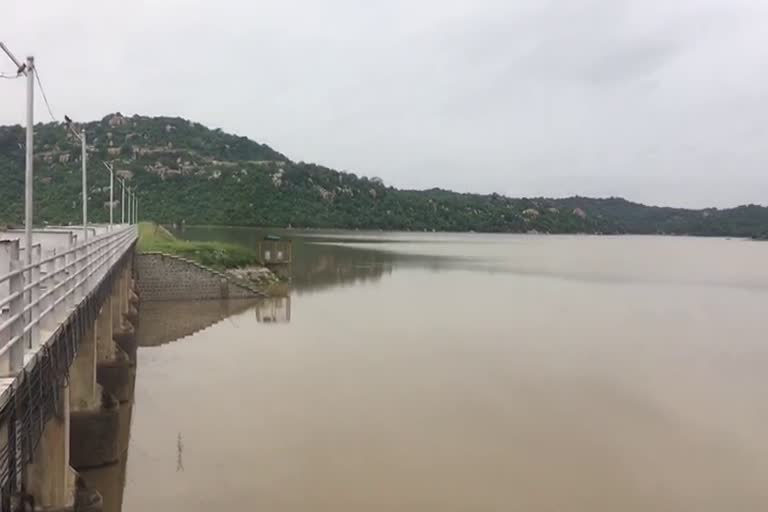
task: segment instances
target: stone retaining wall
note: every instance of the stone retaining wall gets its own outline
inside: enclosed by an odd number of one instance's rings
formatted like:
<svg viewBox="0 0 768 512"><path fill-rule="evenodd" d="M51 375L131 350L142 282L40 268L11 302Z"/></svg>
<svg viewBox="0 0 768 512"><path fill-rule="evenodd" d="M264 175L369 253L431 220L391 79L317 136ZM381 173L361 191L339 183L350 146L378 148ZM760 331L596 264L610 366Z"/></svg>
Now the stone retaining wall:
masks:
<svg viewBox="0 0 768 512"><path fill-rule="evenodd" d="M137 255L136 262L137 281L141 299L145 301L218 299L264 297L263 293L256 288L245 283L237 281L232 277L188 259L163 253L146 253Z"/></svg>

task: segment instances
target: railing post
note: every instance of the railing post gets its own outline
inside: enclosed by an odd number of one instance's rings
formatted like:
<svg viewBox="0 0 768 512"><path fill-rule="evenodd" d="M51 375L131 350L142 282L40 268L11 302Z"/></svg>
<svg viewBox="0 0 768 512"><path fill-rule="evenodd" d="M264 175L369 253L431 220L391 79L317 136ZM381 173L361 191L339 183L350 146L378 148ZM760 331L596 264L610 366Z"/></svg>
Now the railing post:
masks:
<svg viewBox="0 0 768 512"><path fill-rule="evenodd" d="M61 322L66 318L68 306L69 298L65 296L68 290L68 286L62 285L56 295L55 301L65 297L54 309L56 322L57 324ZM56 286L67 278L67 273L64 268L66 264L66 255L58 255L54 263L56 275L55 280Z"/></svg>
<svg viewBox="0 0 768 512"><path fill-rule="evenodd" d="M80 286L76 286L75 295L75 306L85 297L85 285L84 278L87 259L87 243L84 239L77 247L76 254L76 260L79 262L75 265L77 276L74 281L76 283L80 282Z"/></svg>
<svg viewBox="0 0 768 512"><path fill-rule="evenodd" d="M73 309L77 298L76 296L77 292L75 286L76 279L69 279L76 273L78 266L75 262L77 258L77 236L73 234L70 234L69 246L66 257L67 270L66 277L68 280L68 284L64 287L67 293L66 308L69 309Z"/></svg>
<svg viewBox="0 0 768 512"><path fill-rule="evenodd" d="M2 374L6 376L15 376L16 372L23 367L24 343L21 335L23 331L24 319L22 313L24 306L24 295L22 291L24 287L24 279L21 272L8 279L8 289L9 295L18 294L18 296L10 301L7 319L17 315L16 320L12 321L6 333L0 333L3 337L3 345L10 340L15 340L6 354L2 358ZM23 265L19 257L19 239L0 242L4 246L8 264L8 271L13 272L21 269Z"/></svg>
<svg viewBox="0 0 768 512"><path fill-rule="evenodd" d="M41 256L41 244L31 246L31 261L34 266L29 272L30 278L30 283L32 287L30 290L30 323L39 321L41 309L39 302L40 294L40 286L41 270L40 266ZM33 324L29 332L29 343L28 348L32 349L40 344L40 322Z"/></svg>
<svg viewBox="0 0 768 512"><path fill-rule="evenodd" d="M54 258L46 264L45 275L45 293L50 292L42 303L40 308L44 310L50 308L52 309L41 320L40 327L42 331L51 332L55 330L58 323L58 311L62 308L55 305L61 294L61 289L56 289L56 287L61 281L58 264L60 257L56 255L56 250L52 249L49 256Z"/></svg>
<svg viewBox="0 0 768 512"><path fill-rule="evenodd" d="M0 274L6 274L18 268L19 248L19 240L0 240ZM7 351L0 359L0 375L5 376L11 376L11 354ZM10 325L0 331L0 346L5 346L13 336L13 325ZM13 292L13 278L0 283L0 297L10 296ZM13 313L14 304L12 301L0 311L0 323L6 323Z"/></svg>
<svg viewBox="0 0 768 512"><path fill-rule="evenodd" d="M109 238L105 241L104 252L103 256L106 263L102 266L102 270L101 275L103 279L111 269L113 265L113 254L114 242L116 238L114 234L110 233Z"/></svg>
<svg viewBox="0 0 768 512"><path fill-rule="evenodd" d="M105 237L104 239L100 240L95 249L95 253L91 264L98 266L98 270L94 276L93 284L94 288L100 280L103 274L104 270L109 270L105 266L101 264L101 260L104 256L107 245L109 242L109 237Z"/></svg>
<svg viewBox="0 0 768 512"><path fill-rule="evenodd" d="M83 242L82 253L81 257L84 257L82 265L82 271L80 275L80 279L82 282L81 293L80 300L84 299L88 294L89 290L89 278L87 277L90 270L91 254L92 249L95 244L91 244L92 239L89 237Z"/></svg>
<svg viewBox="0 0 768 512"><path fill-rule="evenodd" d="M111 255L114 237L111 233L105 238L102 248L101 255L102 260L101 267L99 274L99 281L101 281L107 274L110 270L112 266L112 260Z"/></svg>

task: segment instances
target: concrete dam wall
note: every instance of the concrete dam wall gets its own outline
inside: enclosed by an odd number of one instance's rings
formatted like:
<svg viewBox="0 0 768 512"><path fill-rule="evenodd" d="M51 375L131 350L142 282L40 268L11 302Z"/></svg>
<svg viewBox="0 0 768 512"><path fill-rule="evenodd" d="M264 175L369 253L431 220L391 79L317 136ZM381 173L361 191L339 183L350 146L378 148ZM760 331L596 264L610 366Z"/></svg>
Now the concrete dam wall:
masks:
<svg viewBox="0 0 768 512"><path fill-rule="evenodd" d="M237 280L231 276L182 257L163 253L145 253L136 256L136 268L139 293L143 301L190 300L241 298L258 298L266 296L253 285Z"/></svg>

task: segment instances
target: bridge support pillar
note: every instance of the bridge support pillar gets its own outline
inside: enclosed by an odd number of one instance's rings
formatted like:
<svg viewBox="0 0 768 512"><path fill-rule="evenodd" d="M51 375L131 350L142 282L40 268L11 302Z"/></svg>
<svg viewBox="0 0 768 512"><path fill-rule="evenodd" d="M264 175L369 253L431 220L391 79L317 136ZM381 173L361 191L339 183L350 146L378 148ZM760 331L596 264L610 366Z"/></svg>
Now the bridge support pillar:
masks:
<svg viewBox="0 0 768 512"><path fill-rule="evenodd" d="M130 358L126 353L114 340L112 328L114 324L112 317L113 305L112 307L113 295L107 297L97 323L101 329L97 341L97 358L98 358L96 375L98 381L108 393L112 394L119 402L125 403L131 399L133 391L133 366Z"/></svg>
<svg viewBox="0 0 768 512"><path fill-rule="evenodd" d="M130 266L130 263L127 263L121 272L121 309L122 315L128 315L130 311L130 296L132 281Z"/></svg>
<svg viewBox="0 0 768 512"><path fill-rule="evenodd" d="M115 356L115 344L113 340L113 317L112 298L110 294L105 300L96 320L96 352L98 361L113 359Z"/></svg>
<svg viewBox="0 0 768 512"><path fill-rule="evenodd" d="M137 345L135 335L135 325L124 316L129 304L127 269L121 272L116 280L111 293L112 315L113 337L115 342L128 356L131 362L135 364Z"/></svg>
<svg viewBox="0 0 768 512"><path fill-rule="evenodd" d="M78 351L70 370L70 404L73 411L84 410L93 410L101 404L101 388L98 384L96 378L97 348L97 338L98 322L94 322L80 340Z"/></svg>
<svg viewBox="0 0 768 512"><path fill-rule="evenodd" d="M35 509L50 509L59 510L74 507L77 475L70 467L69 438L70 433L69 410L69 397L68 388L63 388L57 413L46 424L38 444L32 457L32 461L26 468L27 493L33 497Z"/></svg>
<svg viewBox="0 0 768 512"><path fill-rule="evenodd" d="M127 269L129 286L128 287L128 310L125 317L135 326L137 325L138 317L138 313L139 297L137 293L138 285L134 275L133 274L133 255Z"/></svg>
<svg viewBox="0 0 768 512"><path fill-rule="evenodd" d="M111 336L111 304L105 303L96 320L80 341L78 352L70 371L70 397L69 401L71 409L70 464L77 469L96 467L116 462L120 458L119 441L119 407L117 402L97 381L97 369L99 345L104 343L104 336Z"/></svg>

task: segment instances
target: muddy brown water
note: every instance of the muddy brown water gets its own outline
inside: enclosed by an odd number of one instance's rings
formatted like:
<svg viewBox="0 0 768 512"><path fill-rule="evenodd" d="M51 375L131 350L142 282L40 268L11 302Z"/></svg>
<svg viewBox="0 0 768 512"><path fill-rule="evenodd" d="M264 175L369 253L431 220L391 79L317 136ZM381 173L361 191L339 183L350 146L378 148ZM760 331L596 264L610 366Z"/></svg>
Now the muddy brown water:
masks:
<svg viewBox="0 0 768 512"><path fill-rule="evenodd" d="M649 237L586 237L290 232L296 243L291 297L270 302L143 304L134 405L126 460L109 474L94 478L109 493L111 510L186 512L224 510L371 512L385 511L756 512L768 510L768 244L737 240ZM199 228L185 230L182 236L254 244L264 233L256 230Z"/></svg>

